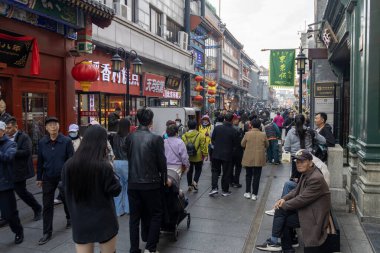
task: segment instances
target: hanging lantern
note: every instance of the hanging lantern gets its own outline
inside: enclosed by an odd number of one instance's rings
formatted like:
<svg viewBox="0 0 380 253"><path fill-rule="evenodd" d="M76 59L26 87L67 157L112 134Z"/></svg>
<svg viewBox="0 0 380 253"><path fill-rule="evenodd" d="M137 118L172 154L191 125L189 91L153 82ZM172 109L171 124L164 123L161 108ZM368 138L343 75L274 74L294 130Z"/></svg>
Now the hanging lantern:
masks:
<svg viewBox="0 0 380 253"><path fill-rule="evenodd" d="M215 87L216 86L216 82L214 81L209 81L208 84L209 87Z"/></svg>
<svg viewBox="0 0 380 253"><path fill-rule="evenodd" d="M203 90L204 88L202 87L204 86L198 85L194 87L194 90L198 92L204 91Z"/></svg>
<svg viewBox="0 0 380 253"><path fill-rule="evenodd" d="M196 82L201 82L203 79L203 77L201 76L196 76L195 78Z"/></svg>
<svg viewBox="0 0 380 253"><path fill-rule="evenodd" d="M203 96L199 95L196 95L193 100L196 102L203 102Z"/></svg>
<svg viewBox="0 0 380 253"><path fill-rule="evenodd" d="M89 89L92 83L93 82L97 80L99 76L99 69L94 66L93 66L91 62L87 60L84 60L84 61L77 63L72 69L71 73L74 79L79 82L82 88L85 92L89 91Z"/></svg>
<svg viewBox="0 0 380 253"><path fill-rule="evenodd" d="M215 103L215 98L214 97L210 97L209 99L208 97L208 102L211 104Z"/></svg>
<svg viewBox="0 0 380 253"><path fill-rule="evenodd" d="M215 95L216 94L216 90L214 89L209 88L208 90L208 94L211 95Z"/></svg>

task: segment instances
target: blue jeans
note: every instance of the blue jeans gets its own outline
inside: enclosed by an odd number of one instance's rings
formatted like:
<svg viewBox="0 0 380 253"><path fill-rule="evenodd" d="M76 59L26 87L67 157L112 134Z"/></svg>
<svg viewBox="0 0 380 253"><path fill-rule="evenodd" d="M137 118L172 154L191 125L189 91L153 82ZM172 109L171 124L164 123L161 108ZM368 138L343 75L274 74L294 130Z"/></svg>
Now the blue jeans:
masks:
<svg viewBox="0 0 380 253"><path fill-rule="evenodd" d="M122 189L121 193L116 197L114 197L115 206L116 208L116 212L117 216L121 216L125 213L129 213L129 204L127 191L128 185L128 161L124 160L115 160L114 162L114 166L115 172L119 177L120 182Z"/></svg>
<svg viewBox="0 0 380 253"><path fill-rule="evenodd" d="M271 163L274 158L274 163L279 163L279 150L278 141L277 139L275 140L269 140L269 147L267 149L268 159Z"/></svg>
<svg viewBox="0 0 380 253"><path fill-rule="evenodd" d="M297 184L296 182L292 181L288 180L290 181L287 181L284 183L283 190L281 197L283 197L289 193L291 191L296 188Z"/></svg>

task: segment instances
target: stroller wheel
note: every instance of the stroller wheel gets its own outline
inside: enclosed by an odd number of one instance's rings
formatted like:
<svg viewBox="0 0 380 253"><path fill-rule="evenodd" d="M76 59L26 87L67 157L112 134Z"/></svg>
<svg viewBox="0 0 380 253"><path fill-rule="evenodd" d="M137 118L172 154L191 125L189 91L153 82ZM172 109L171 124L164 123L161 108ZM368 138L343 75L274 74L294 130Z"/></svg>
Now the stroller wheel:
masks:
<svg viewBox="0 0 380 253"><path fill-rule="evenodd" d="M191 222L191 217L189 212L188 214L187 217L188 215L187 220L187 229L189 229Z"/></svg>
<svg viewBox="0 0 380 253"><path fill-rule="evenodd" d="M178 240L179 232L177 224L175 227L173 236L175 237L173 237L175 242L176 241Z"/></svg>

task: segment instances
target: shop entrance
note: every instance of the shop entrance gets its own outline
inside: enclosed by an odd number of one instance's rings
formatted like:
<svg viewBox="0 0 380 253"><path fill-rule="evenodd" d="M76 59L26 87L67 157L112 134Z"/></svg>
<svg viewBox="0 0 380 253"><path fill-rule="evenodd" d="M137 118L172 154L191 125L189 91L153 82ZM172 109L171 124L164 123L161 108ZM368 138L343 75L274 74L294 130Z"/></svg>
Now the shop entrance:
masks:
<svg viewBox="0 0 380 253"><path fill-rule="evenodd" d="M36 79L16 78L9 78L7 82L2 82L5 86L3 90L4 92L3 96L7 104L7 111L17 119L19 128L29 135L32 140L32 152L35 157L38 152L38 142L45 134L45 128L44 124L46 116L57 116L58 118L56 107L55 88L56 86L54 81L48 81Z"/></svg>

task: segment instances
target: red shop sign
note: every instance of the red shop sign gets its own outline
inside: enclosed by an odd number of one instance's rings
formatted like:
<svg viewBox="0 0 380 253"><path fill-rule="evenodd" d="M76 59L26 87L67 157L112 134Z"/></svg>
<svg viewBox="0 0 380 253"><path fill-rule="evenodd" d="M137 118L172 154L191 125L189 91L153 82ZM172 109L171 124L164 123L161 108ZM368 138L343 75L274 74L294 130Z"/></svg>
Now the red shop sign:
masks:
<svg viewBox="0 0 380 253"><path fill-rule="evenodd" d="M166 77L158 75L148 73L144 73L144 96L153 97L163 97Z"/></svg>
<svg viewBox="0 0 380 253"><path fill-rule="evenodd" d="M80 116L83 117L97 117L99 116L99 112L97 111L80 111Z"/></svg>
<svg viewBox="0 0 380 253"><path fill-rule="evenodd" d="M110 56L104 53L103 51L96 49L92 54L88 56L87 60L91 61L94 66L99 69L100 74L98 80L93 83L90 89L90 92L103 92L117 94L126 94L127 70L123 67L120 72L113 72L111 68ZM129 89L131 95L140 95L140 76L133 73L132 66L129 77ZM78 82L75 82L75 86L76 90L83 90ZM77 61L86 59L82 57Z"/></svg>

